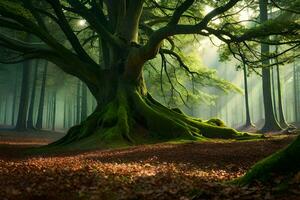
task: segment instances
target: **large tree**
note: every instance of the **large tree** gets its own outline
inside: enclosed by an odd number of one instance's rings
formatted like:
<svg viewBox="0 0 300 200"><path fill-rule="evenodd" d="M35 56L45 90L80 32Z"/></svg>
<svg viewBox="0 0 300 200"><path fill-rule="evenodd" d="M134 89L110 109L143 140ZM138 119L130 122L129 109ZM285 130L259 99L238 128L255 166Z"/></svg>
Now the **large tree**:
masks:
<svg viewBox="0 0 300 200"><path fill-rule="evenodd" d="M262 131L265 132L274 130L277 131L282 129L278 123L274 112L276 107L275 102L275 98L272 99L271 75L271 69L268 67L264 67L262 70L262 82L263 96L264 108L265 122ZM260 0L259 2L260 14L260 22L264 22L268 21L268 0ZM270 65L270 61L268 58L268 54L270 54L270 46L267 44L262 43L264 44L261 44L261 51L263 58L264 56L263 63L265 65ZM275 87L273 83L273 92Z"/></svg>
<svg viewBox="0 0 300 200"><path fill-rule="evenodd" d="M164 1L147 0L19 0L2 0L0 4L0 26L33 35L37 42L31 43L10 37L4 32L0 32L0 45L13 51L18 55L2 62L16 62L31 59L42 58L54 63L67 73L77 77L85 83L97 101L97 108L87 119L80 124L70 129L67 135L54 144L75 144L90 147L114 143L121 145L134 144L149 141L164 140L176 138L193 139L204 137L215 137L232 138L241 136L241 134L230 128L223 127L219 120L204 121L186 116L177 109L169 109L158 102L148 93L143 76L143 69L146 63L160 54L162 58L171 57L179 62L179 66L183 68L192 76L202 77L199 73L191 71L184 63L176 46L176 41L180 35L189 34L207 37L213 36L227 44L232 54L236 56L248 56L242 51L249 47L246 41L282 44L289 44L293 50L299 46L299 41L294 41L299 35L299 23L294 18L284 19L278 18L262 23L256 23L254 28L244 28L243 22L236 20L236 16L246 7L255 4L254 0L247 1L235 0L209 1L204 0ZM263 39L270 35L283 35L275 41ZM204 5L210 5L213 9L205 15L203 11ZM281 56L287 49L277 53ZM100 53L95 53L95 49L100 49ZM202 76L203 80L210 77ZM294 7L300 4L296 1Z"/></svg>

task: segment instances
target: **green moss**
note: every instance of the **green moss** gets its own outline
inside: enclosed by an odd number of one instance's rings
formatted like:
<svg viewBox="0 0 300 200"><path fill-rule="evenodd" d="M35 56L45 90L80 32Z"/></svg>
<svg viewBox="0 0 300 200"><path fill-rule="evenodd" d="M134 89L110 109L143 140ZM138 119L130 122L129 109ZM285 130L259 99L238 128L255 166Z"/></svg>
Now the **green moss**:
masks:
<svg viewBox="0 0 300 200"><path fill-rule="evenodd" d="M134 103L136 107L135 111L140 115L144 117L146 121L146 125L154 135L152 136L162 140L171 139L182 137L184 137L187 139L192 139L195 137L201 137L199 130L185 123L178 118L174 117L164 110L156 107L158 106L151 106L147 103L147 99L142 98L139 93L135 92L132 96Z"/></svg>
<svg viewBox="0 0 300 200"><path fill-rule="evenodd" d="M115 101L112 102L105 107L104 115L103 116L100 123L103 127L110 127L114 126L117 122L118 118L117 114L118 112L118 108Z"/></svg>
<svg viewBox="0 0 300 200"><path fill-rule="evenodd" d="M226 127L226 126L225 122L220 119L216 118L213 118L205 122L211 125L222 127Z"/></svg>
<svg viewBox="0 0 300 200"><path fill-rule="evenodd" d="M118 100L118 112L117 110L118 116L118 120L117 127L115 127L119 130L117 130L123 137L126 140L130 143L133 143L133 140L130 135L130 121L128 117L129 113L129 108L126 95L124 91L120 91L119 93Z"/></svg>
<svg viewBox="0 0 300 200"><path fill-rule="evenodd" d="M264 181L268 181L272 174L276 173L277 174L283 175L287 175L291 173L294 173L300 170L300 136L298 136L296 140L286 148L281 150L274 154L260 161L251 168L246 174L246 175L239 179L233 182L239 185L245 185L249 184L255 180L258 180L264 182Z"/></svg>

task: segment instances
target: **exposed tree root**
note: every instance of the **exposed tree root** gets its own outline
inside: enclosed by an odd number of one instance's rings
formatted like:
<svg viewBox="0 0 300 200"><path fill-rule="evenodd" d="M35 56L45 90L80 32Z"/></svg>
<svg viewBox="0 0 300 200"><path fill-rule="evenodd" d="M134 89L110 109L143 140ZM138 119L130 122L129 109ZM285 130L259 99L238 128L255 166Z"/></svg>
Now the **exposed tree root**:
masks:
<svg viewBox="0 0 300 200"><path fill-rule="evenodd" d="M74 148L86 149L104 147L119 147L131 145L151 143L175 140L201 140L207 138L211 138L236 139L253 137L246 133L242 133L225 126L224 122L218 119L212 119L207 121L203 121L199 119L190 117L181 112L176 109L170 109L164 106L152 98L149 94L145 95L141 95L138 91L133 89L129 90L123 88L119 88L117 95L112 101L100 110L97 110L79 125L72 127L65 137L49 145L49 147L64 146L70 145Z"/></svg>
<svg viewBox="0 0 300 200"><path fill-rule="evenodd" d="M298 136L297 139L286 148L281 150L274 154L262 160L256 164L250 169L246 175L239 179L234 182L240 185L245 185L250 184L257 180L260 181L265 182L269 180L274 176L284 176L291 177L300 171L300 136Z"/></svg>

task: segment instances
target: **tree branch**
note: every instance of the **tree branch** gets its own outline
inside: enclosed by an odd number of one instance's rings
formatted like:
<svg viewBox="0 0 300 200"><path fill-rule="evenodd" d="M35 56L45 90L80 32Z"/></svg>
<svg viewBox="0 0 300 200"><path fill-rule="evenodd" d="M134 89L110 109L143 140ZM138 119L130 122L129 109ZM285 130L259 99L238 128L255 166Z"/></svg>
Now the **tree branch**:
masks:
<svg viewBox="0 0 300 200"><path fill-rule="evenodd" d="M200 22L194 25L179 25L177 24L180 18L180 17L185 10L183 9L188 9L194 1L190 0L186 0L183 4L176 9L173 16L171 21L168 25L164 27L159 29L153 33L148 42L148 43L140 50L144 52L142 53L145 57L145 59L151 59L155 57L159 50L161 42L165 39L170 36L181 34L201 34L206 35L203 31L207 26L210 21L215 17L227 11L233 7L239 0L231 0L222 6L216 8L205 16Z"/></svg>
<svg viewBox="0 0 300 200"><path fill-rule="evenodd" d="M104 39L110 43L110 44L122 47L122 43L116 36L112 35L106 27L98 20L97 19L90 10L77 0L67 0L67 1L72 7L72 8L61 5L64 10L72 12L81 16L87 21L94 30L95 31ZM48 0L46 1L50 2L53 0Z"/></svg>

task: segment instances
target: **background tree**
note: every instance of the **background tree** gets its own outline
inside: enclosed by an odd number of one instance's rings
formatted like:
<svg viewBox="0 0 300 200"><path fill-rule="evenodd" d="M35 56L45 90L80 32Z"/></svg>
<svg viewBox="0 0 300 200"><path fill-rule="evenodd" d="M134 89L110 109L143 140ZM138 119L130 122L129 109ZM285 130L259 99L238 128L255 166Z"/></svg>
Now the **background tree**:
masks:
<svg viewBox="0 0 300 200"><path fill-rule="evenodd" d="M251 120L250 112L249 97L248 87L247 74L247 67L244 63L243 68L243 74L244 82L245 98L245 105L246 115L246 119L245 128L249 127L253 127L254 126Z"/></svg>
<svg viewBox="0 0 300 200"><path fill-rule="evenodd" d="M28 117L27 124L27 128L32 129L34 129L34 123L33 118L34 112L34 108L36 97L36 92L38 71L39 64L39 60L37 60L33 66L32 68L33 74L33 80L31 94L30 102L29 106Z"/></svg>
<svg viewBox="0 0 300 200"><path fill-rule="evenodd" d="M272 130L281 130L281 128L278 123L275 116L274 112L275 108L275 103L272 98L271 76L271 69L268 67L263 67L262 70L263 92L264 108L265 118L265 122L262 131L265 132ZM259 1L260 13L260 19L261 23L268 21L268 0L261 0ZM262 60L264 66L268 66L270 65L270 61L268 58L268 54L270 54L270 48L268 44L261 44L261 48ZM274 83L273 86L274 88Z"/></svg>
<svg viewBox="0 0 300 200"><path fill-rule="evenodd" d="M16 124L15 129L21 131L26 130L27 126L27 116L28 112L29 94L29 87L30 67L30 63L31 62L27 61L23 63L23 69L22 76L21 91L19 105L18 115ZM25 41L30 42L31 38L30 40L31 36L28 34L27 33Z"/></svg>
<svg viewBox="0 0 300 200"><path fill-rule="evenodd" d="M44 65L44 68L42 76L41 90L40 92L39 103L37 116L36 127L38 129L42 129L43 125L44 108L45 100L45 96L46 84L47 78L48 62L46 61Z"/></svg>

